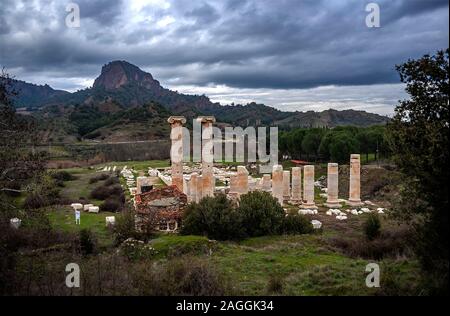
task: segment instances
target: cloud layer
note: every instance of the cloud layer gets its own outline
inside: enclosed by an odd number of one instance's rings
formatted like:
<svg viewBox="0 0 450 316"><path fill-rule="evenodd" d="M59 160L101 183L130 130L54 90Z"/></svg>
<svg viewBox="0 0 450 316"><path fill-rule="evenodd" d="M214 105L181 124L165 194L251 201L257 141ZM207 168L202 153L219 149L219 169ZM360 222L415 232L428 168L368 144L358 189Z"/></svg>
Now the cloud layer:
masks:
<svg viewBox="0 0 450 316"><path fill-rule="evenodd" d="M48 83L56 88L74 90L88 86L98 74L102 65L112 60L127 60L150 72L164 85L181 91L192 90L209 95L221 102L252 100L291 110L321 109L330 107L363 108L382 113L390 113L393 107L392 101L403 97L394 64L448 47L448 30L449 20L447 0L389 0L377 1L381 10L381 28L367 28L365 5L371 1L351 0L346 1L320 0L220 0L214 1L158 0L122 1L118 0L74 1L80 6L81 26L78 30L67 28L65 24L67 1L36 0L32 1L3 0L0 10L0 64L21 79L41 84Z"/></svg>

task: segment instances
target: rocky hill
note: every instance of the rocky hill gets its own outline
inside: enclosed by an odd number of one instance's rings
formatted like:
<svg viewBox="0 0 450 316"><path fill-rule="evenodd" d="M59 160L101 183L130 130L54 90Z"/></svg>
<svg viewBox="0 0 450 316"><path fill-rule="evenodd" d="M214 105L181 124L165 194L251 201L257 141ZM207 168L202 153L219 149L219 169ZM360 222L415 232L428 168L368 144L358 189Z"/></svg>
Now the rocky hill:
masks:
<svg viewBox="0 0 450 316"><path fill-rule="evenodd" d="M113 61L103 66L100 75L96 78L92 87L72 93L53 89L47 85L39 86L16 80L16 89L20 91L16 103L18 107L35 108L34 115L44 120L51 118L52 123L63 126L71 137L105 140L141 140L166 136L166 130L162 127L166 125L165 119L171 114L184 115L189 119L201 115L214 115L219 122L242 126L257 125L277 125L285 129L297 127L332 127L342 125L367 126L387 123L389 118L368 112L351 110L343 111L329 110L321 112L284 112L262 104L251 103L246 105L223 105L211 102L209 98L203 95L186 95L164 88L152 75L125 61ZM161 131L152 133L145 130ZM47 133L49 139L53 133ZM64 135L57 137L67 139ZM142 121L143 116L147 121Z"/></svg>

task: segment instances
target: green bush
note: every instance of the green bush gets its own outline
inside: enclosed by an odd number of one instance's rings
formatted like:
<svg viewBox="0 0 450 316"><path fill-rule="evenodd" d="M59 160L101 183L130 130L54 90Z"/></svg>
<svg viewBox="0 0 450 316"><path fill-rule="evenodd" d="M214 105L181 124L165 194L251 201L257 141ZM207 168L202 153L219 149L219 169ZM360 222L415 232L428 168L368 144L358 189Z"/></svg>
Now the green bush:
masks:
<svg viewBox="0 0 450 316"><path fill-rule="evenodd" d="M96 238L94 234L91 230L87 229L83 229L79 231L79 236L80 250L83 255L87 255L94 254L96 250L97 246L97 242Z"/></svg>
<svg viewBox="0 0 450 316"><path fill-rule="evenodd" d="M130 238L137 238L138 233L136 232L135 225L135 221L134 212L130 211L125 211L116 217L116 221L114 227L115 245L119 245L126 240Z"/></svg>
<svg viewBox="0 0 450 316"><path fill-rule="evenodd" d="M267 294L282 294L284 286L284 280L278 275L272 275L269 280L268 282L266 292L267 290Z"/></svg>
<svg viewBox="0 0 450 316"><path fill-rule="evenodd" d="M117 198L110 198L112 197L108 198L100 205L100 211L105 212L117 212L121 210L123 206L123 203Z"/></svg>
<svg viewBox="0 0 450 316"><path fill-rule="evenodd" d="M89 183L91 184L96 183L100 181L103 181L109 179L109 175L107 174L102 173L102 174L94 176L95 177L90 178Z"/></svg>
<svg viewBox="0 0 450 316"><path fill-rule="evenodd" d="M104 183L105 186L109 186L113 185L118 184L120 183L118 178L116 177L109 177Z"/></svg>
<svg viewBox="0 0 450 316"><path fill-rule="evenodd" d="M48 205L49 203L47 198L41 194L36 192L31 192L33 193L28 194L24 202L24 208L29 209L36 209L44 207Z"/></svg>
<svg viewBox="0 0 450 316"><path fill-rule="evenodd" d="M107 186L103 185L97 187L92 190L90 194L91 198L97 199L100 200L104 200L108 198L109 197L119 197L124 194L123 193L123 188L119 185Z"/></svg>
<svg viewBox="0 0 450 316"><path fill-rule="evenodd" d="M283 209L276 199L271 196L268 192L254 191L241 196L240 202L237 211L242 217L242 224L245 229L246 233L249 237L254 237L266 235L273 235L279 233L285 214Z"/></svg>
<svg viewBox="0 0 450 316"><path fill-rule="evenodd" d="M120 246L120 251L128 260L132 261L146 259L150 259L154 257L158 252L149 244L144 242L145 241L138 240L131 238L127 238Z"/></svg>
<svg viewBox="0 0 450 316"><path fill-rule="evenodd" d="M381 231L381 223L378 214L375 213L371 213L367 219L364 224L364 231L367 239L369 240L373 240L379 236Z"/></svg>
<svg viewBox="0 0 450 316"><path fill-rule="evenodd" d="M313 232L313 227L310 221L306 216L300 215L289 215L284 218L282 224L280 228L280 233L285 234L308 234Z"/></svg>
<svg viewBox="0 0 450 316"><path fill-rule="evenodd" d="M207 197L203 199L198 203L192 203L186 208L183 219L183 223L181 233L185 235L201 235L206 236L211 239L222 240L238 240L244 237L244 230L242 224L241 215L239 211L235 210L230 202L225 195L222 194L216 197Z"/></svg>
<svg viewBox="0 0 450 316"><path fill-rule="evenodd" d="M77 177L66 171L59 171L51 173L51 177L56 180L63 181L72 181L76 179L77 179Z"/></svg>
<svg viewBox="0 0 450 316"><path fill-rule="evenodd" d="M147 269L137 272L136 281L136 285L139 290L139 295L148 296L214 296L233 295L233 291L229 281L212 266L208 261L193 257L184 257L171 260L165 263L157 265L153 265L152 269Z"/></svg>

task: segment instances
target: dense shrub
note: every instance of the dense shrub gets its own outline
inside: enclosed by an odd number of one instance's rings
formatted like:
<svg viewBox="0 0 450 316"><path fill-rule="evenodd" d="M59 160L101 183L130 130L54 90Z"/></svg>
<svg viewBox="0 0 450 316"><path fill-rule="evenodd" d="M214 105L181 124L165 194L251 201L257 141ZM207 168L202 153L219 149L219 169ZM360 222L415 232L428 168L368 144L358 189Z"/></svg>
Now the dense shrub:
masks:
<svg viewBox="0 0 450 316"><path fill-rule="evenodd" d="M242 196L237 211L242 217L242 224L245 229L247 235L253 237L267 235L273 235L279 233L285 214L283 209L276 199L266 192L254 191Z"/></svg>
<svg viewBox="0 0 450 316"><path fill-rule="evenodd" d="M203 199L198 203L193 203L188 206L185 211L181 233L187 235L204 235L211 239L226 240L240 239L244 237L244 230L242 225L241 214L237 210L233 208L231 203L224 194L214 197L207 197Z"/></svg>
<svg viewBox="0 0 450 316"><path fill-rule="evenodd" d="M21 190L21 185L19 181L12 181L8 184L8 188L13 190L7 190L1 193L3 193L7 195L7 196L14 197L18 197L21 195L20 188Z"/></svg>
<svg viewBox="0 0 450 316"><path fill-rule="evenodd" d="M136 278L136 285L140 291L139 295L152 296L215 296L232 295L231 288L228 281L207 261L192 257L183 257L178 259L174 259L162 265L154 265L151 271L146 269L138 274Z"/></svg>
<svg viewBox="0 0 450 316"><path fill-rule="evenodd" d="M114 227L114 232L115 244L118 245L124 241L130 238L137 238L137 233L135 227L135 217L134 212L126 210L116 217L116 221Z"/></svg>
<svg viewBox="0 0 450 316"><path fill-rule="evenodd" d="M204 198L198 203L191 203L186 209L183 218L183 224L180 232L185 235L202 235L212 239L221 240L238 240L248 237L254 237L267 235L286 234L302 234L311 233L313 229L312 225L306 217L299 215L290 216L286 217L283 209L276 199L266 192L255 191L241 196L238 208L234 207L230 200L224 195L220 195L214 198L210 197Z"/></svg>
<svg viewBox="0 0 450 316"><path fill-rule="evenodd" d="M108 174L102 174L104 173L97 175L91 178L90 178L89 182L90 184L97 183L97 182L106 180L110 177L109 176Z"/></svg>
<svg viewBox="0 0 450 316"><path fill-rule="evenodd" d="M106 186L102 185L97 187L92 190L90 196L95 199L101 200L105 200L109 197L121 197L123 194L123 190L121 186L120 185Z"/></svg>
<svg viewBox="0 0 450 316"><path fill-rule="evenodd" d="M66 171L59 171L51 173L51 177L56 180L63 181L72 181L77 179L77 177Z"/></svg>
<svg viewBox="0 0 450 316"><path fill-rule="evenodd" d="M104 183L105 186L110 186L115 184L119 184L119 179L116 177L109 177Z"/></svg>
<svg viewBox="0 0 450 316"><path fill-rule="evenodd" d="M115 198L107 198L100 206L100 211L105 212L116 212L120 211L123 206L123 204L119 199Z"/></svg>
<svg viewBox="0 0 450 316"><path fill-rule="evenodd" d="M366 238L371 241L378 237L380 234L381 227L381 223L378 214L372 213L370 213L364 224L364 230Z"/></svg>
<svg viewBox="0 0 450 316"><path fill-rule="evenodd" d="M36 209L41 208L46 206L50 203L49 202L47 198L41 194L36 192L31 192L33 193L28 194L24 202L24 208L29 209Z"/></svg>
<svg viewBox="0 0 450 316"><path fill-rule="evenodd" d="M120 246L120 253L124 255L130 261L146 259L150 259L157 254L156 250L149 244L143 241L131 238L127 238Z"/></svg>
<svg viewBox="0 0 450 316"><path fill-rule="evenodd" d="M280 233L285 234L305 234L312 233L313 231L313 227L310 221L306 216L300 215L289 215L284 218L282 224L280 228Z"/></svg>
<svg viewBox="0 0 450 316"><path fill-rule="evenodd" d="M24 208L29 209L35 209L59 203L60 195L60 189L57 185L55 180L50 177L45 177L41 182L34 186L32 191L28 193L24 201Z"/></svg>
<svg viewBox="0 0 450 316"><path fill-rule="evenodd" d="M284 286L284 280L278 275L272 275L269 279L266 290L267 292L267 294L282 294Z"/></svg>
<svg viewBox="0 0 450 316"><path fill-rule="evenodd" d="M394 228L384 229L376 239L370 241L365 238L349 238L345 236L336 236L329 239L331 245L341 250L346 255L355 258L375 259L378 260L389 257L396 258L401 256L412 257L412 248L411 237L413 234L413 230L408 226L400 226Z"/></svg>
<svg viewBox="0 0 450 316"><path fill-rule="evenodd" d="M88 229L81 229L79 235L80 250L83 255L89 255L95 253L97 246L97 242L96 237L92 231Z"/></svg>

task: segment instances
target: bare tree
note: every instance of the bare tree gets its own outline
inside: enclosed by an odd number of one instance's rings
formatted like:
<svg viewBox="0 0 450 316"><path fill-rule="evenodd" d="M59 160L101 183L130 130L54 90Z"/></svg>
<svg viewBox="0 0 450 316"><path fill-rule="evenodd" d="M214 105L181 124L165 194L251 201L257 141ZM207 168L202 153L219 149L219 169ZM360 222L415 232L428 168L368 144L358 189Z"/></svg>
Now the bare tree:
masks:
<svg viewBox="0 0 450 316"><path fill-rule="evenodd" d="M21 115L17 114L14 105L14 98L17 94L14 90L13 85L14 81L3 69L0 75L0 210L2 214L5 209L15 208L13 204L9 202L8 196L12 194L19 194L24 191L27 183L36 178L45 170L45 154L34 151L37 143L38 137L36 121L31 117Z"/></svg>

